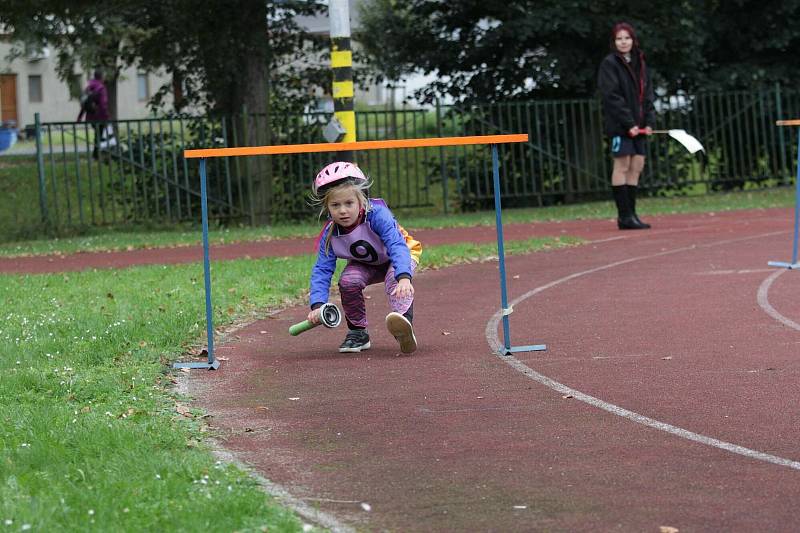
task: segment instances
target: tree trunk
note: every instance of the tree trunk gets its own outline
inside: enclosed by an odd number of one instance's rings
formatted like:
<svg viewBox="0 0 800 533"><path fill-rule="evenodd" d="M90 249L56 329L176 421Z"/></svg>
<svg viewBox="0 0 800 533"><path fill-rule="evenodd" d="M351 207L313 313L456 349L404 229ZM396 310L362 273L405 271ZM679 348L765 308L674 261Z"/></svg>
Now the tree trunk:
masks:
<svg viewBox="0 0 800 533"><path fill-rule="evenodd" d="M269 99L269 48L266 7L263 2L247 3L250 13L242 19L251 27L242 30L242 35L250 36L248 49L250 53L244 54L241 58L241 70L242 76L234 93L241 101L234 101L234 110L245 109L252 117L242 123L245 129L239 137L244 145L254 146L271 144L271 121ZM255 218L253 222L257 224L269 224L273 217L273 174L272 170L273 158L268 156L262 156L256 165L251 165L251 192Z"/></svg>
<svg viewBox="0 0 800 533"><path fill-rule="evenodd" d="M108 96L108 106L109 116L111 121L118 121L118 74L115 73L113 76L105 80L106 88Z"/></svg>
<svg viewBox="0 0 800 533"><path fill-rule="evenodd" d="M248 129L245 138L250 146L267 145L271 144L271 132L268 100L266 62L250 57L245 66L246 75L242 85L248 89L243 96L246 108L253 115L253 119L247 122ZM254 202L256 206L256 224L269 224L272 219L273 174L272 169L273 158L269 156L262 156L255 167L256 171L252 176Z"/></svg>

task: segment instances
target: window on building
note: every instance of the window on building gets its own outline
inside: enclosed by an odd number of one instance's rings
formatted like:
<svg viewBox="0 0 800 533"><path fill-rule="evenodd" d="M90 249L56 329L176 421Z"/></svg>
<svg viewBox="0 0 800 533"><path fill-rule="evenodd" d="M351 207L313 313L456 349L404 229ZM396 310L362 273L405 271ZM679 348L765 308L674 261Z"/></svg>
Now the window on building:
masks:
<svg viewBox="0 0 800 533"><path fill-rule="evenodd" d="M79 100L82 92L81 76L77 74L73 74L69 76L67 82L70 100Z"/></svg>
<svg viewBox="0 0 800 533"><path fill-rule="evenodd" d="M137 76L137 97L139 102L148 101L150 97L148 74L146 73L139 73Z"/></svg>
<svg viewBox="0 0 800 533"><path fill-rule="evenodd" d="M30 75L28 78L28 90L29 102L34 103L43 102L42 75Z"/></svg>

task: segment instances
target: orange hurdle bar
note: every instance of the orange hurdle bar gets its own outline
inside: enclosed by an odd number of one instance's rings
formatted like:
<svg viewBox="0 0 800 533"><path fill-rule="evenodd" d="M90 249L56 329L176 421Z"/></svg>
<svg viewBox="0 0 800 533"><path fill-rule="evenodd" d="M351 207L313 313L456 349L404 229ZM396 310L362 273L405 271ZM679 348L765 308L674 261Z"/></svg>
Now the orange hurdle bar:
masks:
<svg viewBox="0 0 800 533"><path fill-rule="evenodd" d="M800 126L800 119L791 119L789 120L780 120L776 121L776 125L779 126Z"/></svg>
<svg viewBox="0 0 800 533"><path fill-rule="evenodd" d="M208 158L232 156L246 156L345 151L402 148L410 148L448 146L486 144L496 144L528 142L528 134L508 134L506 135L495 135L409 139L378 141L365 141L345 143L328 143L284 145L249 147L184 150L184 157L188 159L193 158Z"/></svg>

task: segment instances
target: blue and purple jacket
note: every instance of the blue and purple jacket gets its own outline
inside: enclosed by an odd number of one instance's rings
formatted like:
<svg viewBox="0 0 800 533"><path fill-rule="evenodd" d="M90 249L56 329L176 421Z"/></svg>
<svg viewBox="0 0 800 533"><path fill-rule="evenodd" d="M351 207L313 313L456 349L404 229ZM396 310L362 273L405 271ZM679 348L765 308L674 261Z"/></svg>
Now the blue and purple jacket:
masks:
<svg viewBox="0 0 800 533"><path fill-rule="evenodd" d="M368 224L370 230L376 234L385 247L389 260L395 269L395 279L412 278L411 265L412 260L418 263L422 248L420 243L412 238L402 227L398 225L392 213L381 199L370 200L370 208L366 213L361 224ZM318 240L317 260L312 270L310 280L310 301L312 309L328 301L331 281L336 267L336 262L339 257L334 253L334 246L326 246L330 225L334 225L332 237L337 237L343 234L342 228L330 221L325 225Z"/></svg>

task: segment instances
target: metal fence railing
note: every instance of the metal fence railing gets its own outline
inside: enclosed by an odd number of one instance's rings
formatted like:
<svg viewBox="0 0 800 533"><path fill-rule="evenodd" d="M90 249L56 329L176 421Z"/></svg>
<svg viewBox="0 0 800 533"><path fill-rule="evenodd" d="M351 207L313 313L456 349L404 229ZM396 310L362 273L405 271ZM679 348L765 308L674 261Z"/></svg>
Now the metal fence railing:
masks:
<svg viewBox="0 0 800 533"><path fill-rule="evenodd" d="M200 198L197 162L181 157L185 148L245 146L322 142L321 129L331 116L323 113L272 116L268 123L266 115L242 113L234 116L121 120L110 124L114 140L105 139L103 124L36 122L40 212L43 223L51 228L199 220ZM540 206L606 197L611 164L602 130L601 110L598 99L574 99L412 109L407 107L357 112L358 140L373 140L528 132L530 142L500 147L503 203L507 206ZM800 116L800 91L777 88L766 90L663 96L657 102L657 129L682 128L696 136L706 147L705 161L690 155L665 136L655 136L648 144L648 157L641 187L651 194L683 194L792 183L796 145L793 131L774 127L775 120ZM357 161L373 179L372 195L384 198L393 208L424 209L435 212L492 207L493 193L488 146L356 152ZM208 165L209 216L222 221L253 224L308 216L307 193L310 179L331 157L328 153L218 159Z"/></svg>

